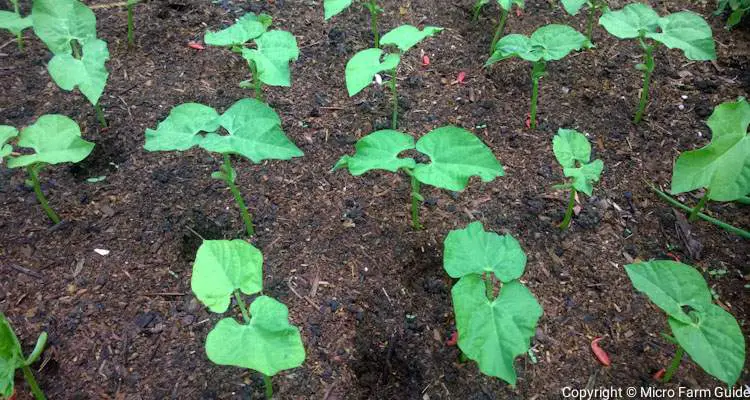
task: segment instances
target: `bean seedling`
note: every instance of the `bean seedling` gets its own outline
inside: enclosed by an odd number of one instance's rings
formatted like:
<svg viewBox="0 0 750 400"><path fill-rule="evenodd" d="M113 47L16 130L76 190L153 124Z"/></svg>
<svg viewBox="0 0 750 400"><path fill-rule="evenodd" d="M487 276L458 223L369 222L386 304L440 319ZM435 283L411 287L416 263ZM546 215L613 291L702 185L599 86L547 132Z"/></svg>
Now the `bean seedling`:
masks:
<svg viewBox="0 0 750 400"><path fill-rule="evenodd" d="M126 6L127 10L127 39L128 47L132 49L135 45L134 30L134 13L135 5L139 3L142 0L127 0Z"/></svg>
<svg viewBox="0 0 750 400"><path fill-rule="evenodd" d="M591 196L593 188L593 184L599 180L603 167L603 162L599 159L591 161L591 146L585 135L575 130L559 129L553 140L553 152L558 162L563 168L564 176L571 180L566 183L555 187L559 189L570 189L571 193L563 221L560 225L560 229L567 229L572 219L577 193L582 192Z"/></svg>
<svg viewBox="0 0 750 400"><path fill-rule="evenodd" d="M374 47L379 49L380 45L378 23L378 15L385 11L378 5L376 0L362 0L363 5L369 10L371 18L370 19L371 29L374 39ZM343 11L352 5L353 0L323 0L324 12L324 18L327 20Z"/></svg>
<svg viewBox="0 0 750 400"><path fill-rule="evenodd" d="M572 28L566 25L551 24L539 28L529 37L519 34L512 34L505 36L497 42L494 52L484 66L488 66L500 61L513 57L517 57L532 62L533 67L531 75L532 85L532 91L530 115L530 129L536 129L537 123L537 108L539 80L545 75L547 62L562 59L573 51L581 49L589 43L586 37Z"/></svg>
<svg viewBox="0 0 750 400"><path fill-rule="evenodd" d="M489 56L491 57L494 52L496 44L502 35L506 24L507 18L511 9L514 4L523 9L525 5L524 0L496 0L500 11L500 15L490 47ZM490 0L477 0L473 8L473 20L477 21L482 7L490 2Z"/></svg>
<svg viewBox="0 0 750 400"><path fill-rule="evenodd" d="M13 11L0 10L0 29L4 29L9 31L16 36L17 46L19 50L24 50L23 31L24 30L32 26L32 18L29 16L23 17L21 16L18 2L20 0L10 0L13 6Z"/></svg>
<svg viewBox="0 0 750 400"><path fill-rule="evenodd" d="M266 31L272 22L272 18L265 14L256 15L248 13L239 18L236 23L218 32L207 31L204 37L205 43L209 45L225 47L242 56L247 62L252 75L251 80L241 81L240 86L244 88L254 87L256 99L262 100L262 84L273 86L291 86L291 81L289 63L298 59L299 51L295 37L289 32L281 30L274 30ZM252 40L256 48L246 48L246 43Z"/></svg>
<svg viewBox="0 0 750 400"><path fill-rule="evenodd" d="M461 191L466 188L471 176L479 176L485 183L505 174L503 168L488 147L471 132L455 126L444 126L431 131L415 142L411 135L392 130L382 130L374 132L362 138L355 144L356 152L354 156L343 156L332 169L347 168L352 175L359 176L370 170L384 170L392 172L404 171L411 179L411 220L413 229L422 229L419 219L419 209L423 199L420 193L421 184L426 184L453 191ZM399 154L404 151L414 149L430 157L431 163L420 163L411 158L400 158Z"/></svg>
<svg viewBox="0 0 750 400"><path fill-rule="evenodd" d="M750 0L719 0L714 15L720 15L729 9L731 12L726 22L726 27L731 30L734 27L750 12Z"/></svg>
<svg viewBox="0 0 750 400"><path fill-rule="evenodd" d="M588 8L586 30L586 35L590 43L592 40L592 36L596 12L600 10L604 13L609 11L606 0L561 0L564 9L569 15L576 16L585 4Z"/></svg>
<svg viewBox="0 0 750 400"><path fill-rule="evenodd" d="M215 109L205 105L196 103L186 103L173 108L166 119L159 123L156 130L147 129L145 133L145 149L149 151L183 151L198 146L208 151L222 154L224 162L220 169L212 174L212 178L224 181L232 193L239 209L249 237L254 234L254 224L240 192L235 183L236 173L231 164L230 155L235 153L256 163L269 159L288 160L294 157L299 157L304 154L295 144L288 139L281 127L281 120L273 109L259 100L246 98L236 102L220 116ZM229 135L219 134L219 128L224 128Z"/></svg>
<svg viewBox="0 0 750 400"><path fill-rule="evenodd" d="M55 225L61 221L59 217L50 206L42 191L39 179L39 173L43 167L49 164L58 164L68 162L76 163L86 158L94 148L94 144L81 138L81 132L77 123L68 117L61 115L52 114L42 116L33 124L21 130L19 135L16 128L6 125L0 126L0 158L10 155L12 146L4 144L18 135L17 147L33 149L34 153L8 157L7 168L18 168L25 167L29 177L29 181L40 204L46 214Z"/></svg>
<svg viewBox="0 0 750 400"><path fill-rule="evenodd" d="M441 31L440 27L427 26L421 30L411 25L402 25L384 35L381 41L381 45L392 45L398 49L399 54L387 53L378 48L371 48L360 51L353 56L346 65L345 74L347 89L350 97L354 96L372 83L376 75L383 71L390 71L391 75L389 86L392 93L392 115L391 128L396 130L398 122L397 70L404 53L423 40Z"/></svg>
<svg viewBox="0 0 750 400"><path fill-rule="evenodd" d="M222 318L207 335L205 346L207 356L213 363L251 369L260 372L264 379L266 399L273 396L272 376L282 370L299 367L305 361L305 352L299 329L289 323L287 307L273 298L263 295L263 255L257 248L242 240L206 240L198 249L192 271L191 288L196 297L213 313L226 313L233 297L242 315L243 323L238 323L234 317ZM247 308L242 294L250 295L261 293Z"/></svg>
<svg viewBox="0 0 750 400"><path fill-rule="evenodd" d="M648 100L651 77L655 66L653 54L657 43L661 43L671 49L680 49L688 59L698 61L716 60L716 54L711 28L701 16L689 11L682 11L661 17L647 4L634 3L626 5L623 9L604 13L599 19L599 23L611 34L620 39L637 39L640 46L645 51L645 58L644 63L639 64L635 67L643 73L643 84L638 107L634 119L634 123L638 123L642 120ZM655 42L647 42L650 38Z"/></svg>
<svg viewBox="0 0 750 400"><path fill-rule="evenodd" d="M45 400L46 398L43 392L40 388L29 366L37 361L43 352L47 339L47 332L42 332L38 338L35 347L29 356L25 358L23 355L23 350L18 339L4 314L0 312L0 398L12 399L15 391L14 384L15 371L20 368L25 380L29 386L35 399L38 400Z"/></svg>
<svg viewBox="0 0 750 400"><path fill-rule="evenodd" d="M691 266L670 260L654 260L627 265L625 269L635 288L646 295L653 303L668 315L668 323L674 336L661 335L677 346L677 351L661 381L669 382L679 366L685 351L705 371L728 385L733 386L739 377L744 366L745 350L745 343L743 335L735 318L721 307L713 304L711 292L702 275Z"/></svg>
<svg viewBox="0 0 750 400"><path fill-rule="evenodd" d="M481 222L475 221L463 229L450 231L444 242L444 269L453 279L459 279L451 291L458 334L458 346L465 356L477 362L481 373L502 379L514 386L518 377L514 368L515 358L528 352L531 338L535 335L537 323L543 312L535 297L519 280L525 269L527 258L518 241L510 235L501 235L485 231ZM495 287L499 285L499 294Z"/></svg>

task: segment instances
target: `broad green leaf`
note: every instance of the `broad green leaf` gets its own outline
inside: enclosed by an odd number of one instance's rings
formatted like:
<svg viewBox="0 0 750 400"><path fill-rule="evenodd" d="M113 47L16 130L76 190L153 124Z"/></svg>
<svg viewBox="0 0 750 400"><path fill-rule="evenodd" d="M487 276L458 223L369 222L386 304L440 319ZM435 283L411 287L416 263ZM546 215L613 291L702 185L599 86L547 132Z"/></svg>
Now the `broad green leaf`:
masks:
<svg viewBox="0 0 750 400"><path fill-rule="evenodd" d="M203 138L197 133L202 132L213 132L220 128L219 115L212 107L196 103L184 103L173 108L166 119L159 123L156 130L146 129L145 134L145 149L149 151L170 151L174 150L181 151L187 150L194 146L199 145Z"/></svg>
<svg viewBox="0 0 750 400"><path fill-rule="evenodd" d="M34 0L32 10L33 28L35 33L47 46L55 54L68 54L72 53L71 40L77 40L81 46L85 46L90 40L96 39L96 18L93 12L84 4L77 0Z"/></svg>
<svg viewBox="0 0 750 400"><path fill-rule="evenodd" d="M433 35L444 29L439 27L427 26L420 30L416 27L411 25L402 25L385 34L380 41L380 45L393 45L399 48L402 53L407 51L424 39Z"/></svg>
<svg viewBox="0 0 750 400"><path fill-rule="evenodd" d="M659 16L649 5L641 3L633 3L627 5L620 10L612 11L603 13L599 20L599 24L603 26L609 33L621 39L627 39L638 38L641 34L656 33L659 26Z"/></svg>
<svg viewBox="0 0 750 400"><path fill-rule="evenodd" d="M254 62L259 76L252 79L258 79L267 85L276 86L290 86L291 82L289 65L290 61L296 60L299 55L299 51L295 37L290 32L279 30L272 30L265 33L255 40L258 49L253 49L243 48L242 53L243 57L249 62Z"/></svg>
<svg viewBox="0 0 750 400"><path fill-rule="evenodd" d="M485 272L493 272L500 281L507 282L517 279L523 274L527 259L518 241L510 235L498 235L497 233L485 231L481 222L475 221L463 229L450 231L444 242L444 269L453 278L459 278L471 274L481 274Z"/></svg>
<svg viewBox="0 0 750 400"><path fill-rule="evenodd" d="M553 140L553 152L560 165L564 167L576 167L576 162L585 163L589 163L591 156L591 146L587 138L578 131L570 129L559 129Z"/></svg>
<svg viewBox="0 0 750 400"><path fill-rule="evenodd" d="M299 367L305 360L305 351L298 328L288 323L288 308L281 303L267 296L259 296L250 306L251 319L248 325L242 325L232 318L226 318L219 321L207 337L205 347L208 358L213 362L220 365L228 365L256 370L270 377L283 370Z"/></svg>
<svg viewBox="0 0 750 400"><path fill-rule="evenodd" d="M530 339L534 336L537 323L542 314L542 308L527 288L517 281L513 281L503 284L499 296L492 301L488 300L485 293L485 284L478 274L463 276L452 289L452 297L454 305L458 335L458 346L467 357L477 362L482 373L500 378L514 386L517 378L514 366L515 358L526 353L530 345Z"/></svg>
<svg viewBox="0 0 750 400"><path fill-rule="evenodd" d="M67 162L77 163L87 157L94 148L94 144L81 138L80 128L76 122L62 114L42 115L34 124L23 129L20 133L17 147L23 147L35 150L33 154L23 155L9 158L7 164L9 168L16 168L38 163L57 164Z"/></svg>
<svg viewBox="0 0 750 400"><path fill-rule="evenodd" d="M199 145L203 148L212 152L238 154L247 158L256 163L269 159L286 160L304 155L302 151L285 135L281 127L281 121L275 111L265 103L254 99L245 98L238 101L231 106L219 119L220 125L228 131L229 135L220 135L216 133L208 133Z"/></svg>
<svg viewBox="0 0 750 400"><path fill-rule="evenodd" d="M109 58L107 43L98 39L89 40L83 47L81 59L76 59L70 54L56 54L48 64L48 70L51 76L61 89L71 91L77 86L80 90L92 104L96 105L104 90L109 73L106 68L105 63Z"/></svg>
<svg viewBox="0 0 750 400"><path fill-rule="evenodd" d="M0 29L5 29L16 35L20 34L23 30L31 27L33 23L31 16L22 17L14 12L1 10L0 13Z"/></svg>
<svg viewBox="0 0 750 400"><path fill-rule="evenodd" d="M651 301L671 317L683 323L689 324L693 322L690 316L683 311L682 307L687 306L700 311L711 304L712 295L702 275L691 266L678 262L667 260L653 260L651 261L625 265L626 271L635 288L648 296Z"/></svg>
<svg viewBox="0 0 750 400"><path fill-rule="evenodd" d="M703 61L716 59L715 45L713 40L711 28L700 15L687 11L682 11L662 17L658 20L658 24L661 29L660 33L652 32L646 33L646 36L662 43L672 49L678 49L682 50L687 58L693 60L699 60Z"/></svg>
<svg viewBox="0 0 750 400"><path fill-rule="evenodd" d="M588 42L586 36L567 25L553 24L549 24L538 29L530 36L531 46L541 52L542 58L547 61L559 60L563 58L573 51L582 49Z"/></svg>
<svg viewBox="0 0 750 400"><path fill-rule="evenodd" d="M524 8L525 6L524 0L497 0L498 5L503 9L507 11L511 9L512 5L515 4L520 8Z"/></svg>
<svg viewBox="0 0 750 400"><path fill-rule="evenodd" d="M355 145L356 151L354 156L344 156L334 165L333 170L346 167L352 175L358 176L370 170L379 169L395 172L402 168L412 169L416 166L416 162L411 158L398 158L401 152L415 148L414 140L410 135L392 130L381 130L372 133L360 139Z"/></svg>
<svg viewBox="0 0 750 400"><path fill-rule="evenodd" d="M672 177L671 192L675 194L691 191L702 187L710 189L709 199L720 201L733 201L750 193L750 136L748 136L748 127L750 123L750 104L742 98L734 102L727 102L717 106L707 122L712 132L711 142L703 148L682 153L678 158L675 164Z"/></svg>
<svg viewBox="0 0 750 400"><path fill-rule="evenodd" d="M256 15L252 13L247 13L241 17L232 25L220 31L216 32L208 31L204 36L204 42L209 45L216 46L240 46L250 40L261 36L272 23L272 18L265 14Z"/></svg>
<svg viewBox="0 0 750 400"><path fill-rule="evenodd" d="M604 165L602 160L598 159L591 162L592 163L583 164L579 167L564 167L563 172L566 177L572 178L573 182L573 187L577 190L591 196L593 189L593 183L599 181Z"/></svg>
<svg viewBox="0 0 750 400"><path fill-rule="evenodd" d="M397 67L400 61L400 57L396 54L386 54L381 63L381 58L384 54L381 49L371 48L356 53L348 62L345 69L345 76L348 93L350 97L355 95L371 84L375 75L380 72L393 69Z"/></svg>
<svg viewBox="0 0 750 400"><path fill-rule="evenodd" d="M10 140L18 135L18 130L14 127L6 125L0 125L0 162L2 162L3 158L9 155L12 151L12 146L6 143Z"/></svg>
<svg viewBox="0 0 750 400"><path fill-rule="evenodd" d="M334 16L338 14L347 8L352 4L352 0L324 0L323 4L324 8L325 20L327 20Z"/></svg>
<svg viewBox="0 0 750 400"><path fill-rule="evenodd" d="M0 397L10 398L14 391L14 382L15 370L22 367L24 362L21 346L8 321L4 315L0 312Z"/></svg>
<svg viewBox="0 0 750 400"><path fill-rule="evenodd" d="M234 291L238 289L245 294L255 294L262 290L263 279L262 272L263 256L259 250L244 240L207 240L202 243L197 252L192 271L191 288L197 298L213 312L222 313L227 311Z"/></svg>
<svg viewBox="0 0 750 400"><path fill-rule="evenodd" d="M745 360L745 342L744 337L736 320L732 315L717 305L709 304L702 310L693 312L694 320L689 323L685 323L670 317L669 324L676 339L690 356L703 370L722 381L731 387L736 383L742 371Z"/></svg>
<svg viewBox="0 0 750 400"><path fill-rule="evenodd" d="M577 15L581 8L590 2L587 0L561 0L563 7L568 14L573 15Z"/></svg>
<svg viewBox="0 0 750 400"><path fill-rule="evenodd" d="M432 161L428 164L417 164L414 170L414 176L423 183L454 191L462 191L467 185L470 177L479 176L483 182L489 182L504 174L503 168L489 148L471 132L455 126L445 126L433 130L418 140L416 144L416 150L429 156Z"/></svg>
<svg viewBox="0 0 750 400"><path fill-rule="evenodd" d="M541 53L532 47L531 40L526 36L519 34L511 34L503 37L499 40L492 55L485 65L488 66L500 61L513 57L518 57L528 61L534 62L539 61L542 57Z"/></svg>

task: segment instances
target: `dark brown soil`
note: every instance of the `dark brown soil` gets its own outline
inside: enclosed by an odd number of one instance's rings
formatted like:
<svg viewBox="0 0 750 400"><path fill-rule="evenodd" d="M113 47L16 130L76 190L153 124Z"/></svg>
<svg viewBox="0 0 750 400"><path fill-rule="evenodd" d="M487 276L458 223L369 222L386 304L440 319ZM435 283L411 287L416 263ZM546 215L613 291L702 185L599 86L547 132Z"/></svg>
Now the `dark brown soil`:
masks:
<svg viewBox="0 0 750 400"><path fill-rule="evenodd" d="M388 89L372 87L352 99L346 95L343 70L347 59L370 44L368 14L357 7L324 23L320 1L286 0L260 1L152 0L136 7L137 50L126 50L124 8L97 8L99 35L109 42L111 75L102 101L111 128L99 129L91 106L80 94L59 91L45 70L51 55L28 31L28 52L18 53L10 35L0 33L0 123L23 127L48 112L65 114L79 122L86 138L97 143L96 151L81 165L47 167L43 172L44 189L65 222L52 229L19 171L0 170L0 309L12 321L25 346L31 347L39 331L49 331L50 345L35 373L50 399L198 399L261 398L263 384L256 373L210 364L203 350L204 337L217 318L194 299L189 284L192 261L199 242L192 230L207 238L236 238L244 231L229 191L208 175L219 167L220 158L202 151L151 153L143 151L144 131L166 117L173 105L197 101L221 109L252 93L237 86L249 75L242 59L220 49L193 50L185 45L246 11L271 13L276 26L296 34L302 54L293 67L293 87L265 89L269 102L283 118L285 131L306 153L302 159L256 165L236 159L238 181L260 229L252 242L264 252L267 293L289 305L291 320L301 328L308 355L304 365L273 378L279 399L559 399L561 387L656 386L650 375L668 363L675 349L658 335L667 328L664 315L643 296L635 294L622 266L636 259L677 257L703 271L720 302L739 319L748 334L750 251L748 242L701 221L691 225L703 248L699 259L692 259L676 232L674 212L644 186L644 178L668 186L672 163L679 152L704 145L711 135L704 122L714 106L750 91L750 35L745 27L729 33L712 13L713 3L678 0L650 2L661 13L690 9L709 17L714 28L719 58L715 63L689 62L678 52L660 48L647 120L636 127L630 122L641 84L638 70L640 51L635 42L618 42L599 28L595 34L596 49L553 62L541 85L539 130L524 128L530 93L529 64L510 60L484 70L495 11L490 7L477 24L469 23L470 0L383 1L382 32L403 23L439 25L448 28L406 55L400 71L401 128L417 136L450 122L472 130L490 146L506 168L507 175L487 185L476 180L460 195L428 188L422 214L425 231L412 231L408 222L408 181L402 176L378 172L359 177L329 170L340 156L352 153L355 140L388 123ZM517 236L530 258L523 278L545 308L532 349L536 362L525 356L516 362L520 380L515 388L480 374L474 363L460 363L458 348L444 344L455 327L449 293L452 282L442 270L442 242L449 230L461 228L476 219L488 229ZM602 180L567 232L557 230L568 194L551 189L563 178L551 152L551 138L560 126L589 133L597 155L606 165ZM556 4L530 0L522 16L511 15L506 31L528 34L543 24L560 21L583 29L584 16L568 17ZM686 360L670 387L707 388L721 384ZM710 214L750 228L750 208L718 203L709 205ZM588 346L596 335L614 362L611 368L600 367ZM422 68L420 50L431 56L431 66ZM466 84L454 84L459 70L467 72ZM86 178L104 175L105 181L89 184ZM19 379L20 398L28 398L27 389ZM93 252L95 248L111 250L106 257ZM750 383L747 368L739 382Z"/></svg>

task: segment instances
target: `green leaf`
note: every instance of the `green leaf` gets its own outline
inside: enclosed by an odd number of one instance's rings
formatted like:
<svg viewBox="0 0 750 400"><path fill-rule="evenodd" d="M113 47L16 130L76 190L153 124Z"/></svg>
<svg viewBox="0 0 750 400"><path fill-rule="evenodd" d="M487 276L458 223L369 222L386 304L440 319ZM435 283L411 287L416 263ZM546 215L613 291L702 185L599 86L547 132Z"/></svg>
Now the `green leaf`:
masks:
<svg viewBox="0 0 750 400"><path fill-rule="evenodd" d="M375 75L380 72L393 69L397 67L400 61L400 57L396 54L386 54L381 63L381 58L384 54L381 49L371 48L356 53L348 62L345 69L346 82L348 93L350 97L355 95L365 88L370 85Z"/></svg>
<svg viewBox="0 0 750 400"><path fill-rule="evenodd" d="M347 8L352 4L352 0L324 0L323 4L324 8L324 15L325 21L336 15L340 13Z"/></svg>
<svg viewBox="0 0 750 400"><path fill-rule="evenodd" d="M717 305L709 304L703 310L694 312L695 322L685 323L673 318L669 318L669 324L678 343L703 370L730 386L734 386L742 371L745 360L745 342L744 337L736 320L732 315Z"/></svg>
<svg viewBox="0 0 750 400"><path fill-rule="evenodd" d="M260 81L268 85L275 86L290 86L291 82L289 64L290 61L297 60L299 55L299 51L295 37L290 32L279 30L271 30L256 39L257 49L253 49L243 48L242 55L247 61L255 63Z"/></svg>
<svg viewBox="0 0 750 400"><path fill-rule="evenodd" d="M156 130L146 129L145 134L145 144L144 148L148 151L183 151L199 144L203 138L197 134L201 132L213 132L220 128L219 115L212 107L196 103L184 103L173 108L166 119L159 123Z"/></svg>
<svg viewBox="0 0 750 400"><path fill-rule="evenodd" d="M234 291L238 289L248 295L257 293L262 290L263 280L262 272L263 256L259 250L250 244L242 240L207 240L202 243L197 252L193 268L191 282L191 288L197 298L213 312L222 313L227 311Z"/></svg>
<svg viewBox="0 0 750 400"><path fill-rule="evenodd" d="M84 4L77 0L34 0L32 10L33 28L35 33L47 46L55 54L68 54L72 53L71 40L77 40L81 46L85 46L87 42L96 38L96 18L93 12Z"/></svg>
<svg viewBox="0 0 750 400"><path fill-rule="evenodd" d="M527 259L518 241L510 235L499 235L493 232L485 232L481 222L475 221L463 229L450 231L444 242L444 269L453 278L458 278L472 274L481 274L485 272L493 272L500 281L507 282L517 279L523 274Z"/></svg>
<svg viewBox="0 0 750 400"><path fill-rule="evenodd" d="M497 0L498 5L503 9L507 11L511 9L512 5L515 4L520 8L524 8L525 6L524 0Z"/></svg>
<svg viewBox="0 0 750 400"><path fill-rule="evenodd" d="M541 60L550 61L562 59L574 50L580 50L588 43L588 39L581 33L566 25L550 24L537 29L530 37L518 34L507 35L500 39L496 45L495 50L485 65L490 65L502 60L512 57L518 57L528 61L535 62Z"/></svg>
<svg viewBox="0 0 750 400"><path fill-rule="evenodd" d="M482 373L500 378L514 386L517 378L514 366L514 359L528 351L530 344L530 339L534 336L537 323L542 314L542 308L527 288L517 281L513 281L503 284L499 296L493 301L488 300L485 293L485 284L477 274L463 276L452 289L452 297L454 305L458 335L458 346L467 357L477 362Z"/></svg>
<svg viewBox="0 0 750 400"><path fill-rule="evenodd" d="M587 0L561 0L563 7L568 14L573 15L577 15L581 8L590 2Z"/></svg>
<svg viewBox="0 0 750 400"><path fill-rule="evenodd" d="M573 186L577 191L582 192L590 196L591 196L593 189L593 183L599 181L604 165L602 160L598 159L591 162L592 163L583 164L579 167L565 167L563 170L564 175L572 179L573 181Z"/></svg>
<svg viewBox="0 0 750 400"><path fill-rule="evenodd" d="M82 59L76 59L70 54L56 54L48 64L48 70L51 76L58 86L64 90L71 91L77 86L80 90L92 104L96 105L104 90L109 74L104 63L109 59L107 43L98 39L94 39L87 42L82 48Z"/></svg>
<svg viewBox="0 0 750 400"><path fill-rule="evenodd" d="M402 168L412 169L416 166L416 162L411 158L400 158L398 157L401 152L415 148L414 139L409 135L393 130L381 130L372 133L360 139L355 145L356 151L354 156L344 156L337 162L333 168L335 170L346 167L352 175L358 176L370 170L379 169L395 172Z"/></svg>
<svg viewBox="0 0 750 400"><path fill-rule="evenodd" d="M271 25L272 21L271 17L265 14L256 15L252 13L247 13L241 17L232 25L218 32L207 31L204 37L204 42L209 45L216 46L240 46L250 40L258 37L265 33L267 28Z"/></svg>
<svg viewBox="0 0 750 400"><path fill-rule="evenodd" d="M597 159L589 163L591 156L591 146L586 136L575 130L565 129L559 129L553 140L553 151L556 158L563 168L565 176L573 179L573 187L577 190L585 193L590 196L593 189L592 182L597 182L599 179L604 166L602 161Z"/></svg>
<svg viewBox="0 0 750 400"><path fill-rule="evenodd" d="M603 26L609 33L621 39L627 39L638 38L641 34L656 33L659 26L659 16L649 5L641 3L633 3L627 5L620 10L607 12L603 13L599 20L599 24Z"/></svg>
<svg viewBox="0 0 750 400"><path fill-rule="evenodd" d="M22 17L14 12L1 10L0 13L0 29L5 29L16 35L20 34L23 30L31 27L33 23L31 16Z"/></svg>
<svg viewBox="0 0 750 400"><path fill-rule="evenodd" d="M288 323L288 308L281 303L267 296L259 296L250 306L251 319L248 325L241 325L234 319L226 318L219 321L207 337L205 347L208 358L213 362L220 365L228 365L255 370L267 376L272 376L282 370L299 367L305 361L305 351L298 328Z"/></svg>
<svg viewBox="0 0 750 400"><path fill-rule="evenodd" d="M228 131L230 135L220 135L216 133L208 133L199 145L206 150L224 154L229 153L242 155L255 163L268 159L286 160L304 155L302 151L286 137L281 127L281 120L274 110L265 103L254 99L245 98L235 102L219 119L219 123Z"/></svg>
<svg viewBox="0 0 750 400"><path fill-rule="evenodd" d="M710 291L702 275L691 266L678 262L667 260L655 260L631 264L625 266L626 271L635 288L648 296L651 301L671 317L683 323L689 324L693 322L690 316L683 311L682 306L688 306L696 310L701 310L711 304L712 298Z"/></svg>
<svg viewBox="0 0 750 400"><path fill-rule="evenodd" d="M16 168L38 163L57 164L67 162L77 163L87 157L94 148L94 144L81 138L80 128L76 122L66 116L54 114L41 116L34 124L23 129L20 134L17 146L34 149L36 153L9 158L7 164L9 168Z"/></svg>
<svg viewBox="0 0 750 400"><path fill-rule="evenodd" d="M748 134L748 125L750 125L750 105L743 97L734 102L727 102L717 106L707 122L712 132L711 142L703 148L682 153L678 158L675 164L672 177L671 192L675 194L691 191L702 187L710 189L709 199L720 201L731 201L736 200L750 193L750 138Z"/></svg>
<svg viewBox="0 0 750 400"><path fill-rule="evenodd" d="M402 53L407 51L414 46L426 38L434 35L443 30L443 28L431 26L427 26L420 30L416 27L411 25L402 25L385 34L380 41L380 45L393 45L399 48Z"/></svg>
<svg viewBox="0 0 750 400"><path fill-rule="evenodd" d="M495 50L490 58L485 65L488 66L503 60L514 57L518 57L528 61L534 62L539 61L542 57L541 53L532 49L532 44L529 38L520 34L512 34L502 37L496 44Z"/></svg>
<svg viewBox="0 0 750 400"><path fill-rule="evenodd" d="M687 11L682 11L660 18L658 22L662 32L647 32L646 36L662 43L671 49L678 49L682 50L687 58L693 60L716 60L715 44L713 40L711 28L700 15Z"/></svg>
<svg viewBox="0 0 750 400"><path fill-rule="evenodd" d="M4 314L0 312L0 397L9 398L14 392L14 382L15 370L22 367L24 362L21 346L9 323Z"/></svg>
<svg viewBox="0 0 750 400"><path fill-rule="evenodd" d="M461 191L466 187L471 176L479 176L483 182L489 182L504 174L503 168L489 148L471 132L455 126L445 126L432 130L417 141L416 149L429 156L432 161L428 164L417 164L414 170L414 176L423 183L454 191Z"/></svg>
<svg viewBox="0 0 750 400"><path fill-rule="evenodd" d="M2 160L12 152L12 146L9 144L7 144L9 140L17 136L18 131L15 127L6 125L0 125L0 164Z"/></svg>

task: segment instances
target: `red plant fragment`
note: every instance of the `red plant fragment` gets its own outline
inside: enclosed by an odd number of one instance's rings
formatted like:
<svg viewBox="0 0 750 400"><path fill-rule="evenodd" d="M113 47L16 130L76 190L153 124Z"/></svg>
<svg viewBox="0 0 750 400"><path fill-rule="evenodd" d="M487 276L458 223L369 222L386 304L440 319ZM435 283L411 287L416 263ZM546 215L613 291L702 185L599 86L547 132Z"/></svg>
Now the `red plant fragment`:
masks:
<svg viewBox="0 0 750 400"><path fill-rule="evenodd" d="M529 129L530 129L531 125L531 119L530 114L527 113L526 115L525 124L526 128Z"/></svg>
<svg viewBox="0 0 750 400"><path fill-rule="evenodd" d="M451 335L451 337L446 342L446 346L454 346L457 344L458 336L457 332L455 330Z"/></svg>
<svg viewBox="0 0 750 400"><path fill-rule="evenodd" d="M521 17L522 16L522 12L520 8L516 8L515 12L517 17Z"/></svg>
<svg viewBox="0 0 750 400"><path fill-rule="evenodd" d="M425 55L423 55L422 60L422 65L425 66L429 66L430 64L430 60L429 56Z"/></svg>
<svg viewBox="0 0 750 400"><path fill-rule="evenodd" d="M680 262L680 257L670 252L667 252L666 255L670 257L675 260L675 261Z"/></svg>
<svg viewBox="0 0 750 400"><path fill-rule="evenodd" d="M661 381L663 378L665 374L666 370L663 368L662 368L655 373L654 372L653 379L657 381Z"/></svg>
<svg viewBox="0 0 750 400"><path fill-rule="evenodd" d="M591 343L591 348L598 361L605 366L610 366L611 364L609 357L605 351L599 346L598 342L603 338L597 336Z"/></svg>
<svg viewBox="0 0 750 400"><path fill-rule="evenodd" d="M460 83L464 83L465 77L466 77L466 73L464 71L460 71L457 77L457 82Z"/></svg>
<svg viewBox="0 0 750 400"><path fill-rule="evenodd" d="M188 43L188 47L189 47L196 50L203 50L206 48L199 42L193 41L189 41Z"/></svg>

